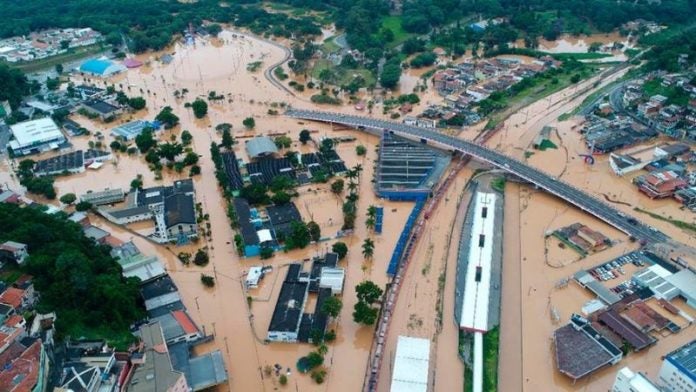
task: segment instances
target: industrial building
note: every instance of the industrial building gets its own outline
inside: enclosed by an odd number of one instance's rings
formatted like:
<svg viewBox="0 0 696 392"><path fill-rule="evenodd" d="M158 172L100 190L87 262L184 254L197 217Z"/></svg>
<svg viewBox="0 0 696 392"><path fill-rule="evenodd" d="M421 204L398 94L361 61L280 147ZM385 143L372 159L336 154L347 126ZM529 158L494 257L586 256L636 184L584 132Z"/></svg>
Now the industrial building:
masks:
<svg viewBox="0 0 696 392"><path fill-rule="evenodd" d="M593 327L589 321L577 315L573 315L568 324L554 331L553 339L555 352L556 366L561 373L576 381L593 373L606 366L610 366L619 362L623 356L622 351Z"/></svg>
<svg viewBox="0 0 696 392"><path fill-rule="evenodd" d="M397 345L392 374L390 392L428 392L430 345L430 340L421 338L416 338L404 336L398 336Z"/></svg>
<svg viewBox="0 0 696 392"><path fill-rule="evenodd" d="M377 179L376 183L377 193L382 197L397 200L410 200L427 197L432 187L439 179L451 160L449 156L424 144L414 142L388 133L384 133L380 142L379 157L379 163L376 175Z"/></svg>
<svg viewBox="0 0 696 392"><path fill-rule="evenodd" d="M629 367L624 367L618 372L614 383L610 392L660 392L659 388L643 374L639 372L633 372Z"/></svg>
<svg viewBox="0 0 696 392"><path fill-rule="evenodd" d="M162 125L157 121L150 122L142 120L136 120L126 123L122 124L112 129L111 135L117 138L120 138L124 140L129 141L133 140L139 135L147 128L151 128L153 130L158 130Z"/></svg>
<svg viewBox="0 0 696 392"><path fill-rule="evenodd" d="M267 340L278 342L297 342L301 321L309 286L309 281L300 281L301 264L289 264L288 271L279 293L278 298L268 330Z"/></svg>
<svg viewBox="0 0 696 392"><path fill-rule="evenodd" d="M658 264L655 264L647 268L634 274L632 278L635 282L641 286L649 288L654 294L656 298L670 301L679 296L683 297L689 306L696 309L696 274L692 271L688 269L673 272Z"/></svg>
<svg viewBox="0 0 696 392"><path fill-rule="evenodd" d="M250 159L255 159L269 156L274 154L278 152L277 147L272 139L266 136L259 136L246 141L245 145L247 153Z"/></svg>
<svg viewBox="0 0 696 392"><path fill-rule="evenodd" d="M160 186L143 189L135 189L127 196L127 207L109 210L100 209L100 213L109 220L115 223L124 225L136 222L152 219L155 223L155 232L149 237L159 243L173 242L184 244L198 235L198 225L196 220L195 201L195 192L192 180L186 179L175 181L171 187Z"/></svg>
<svg viewBox="0 0 696 392"><path fill-rule="evenodd" d="M57 149L66 142L66 138L62 133L59 128L51 118L40 119L22 122L9 127L14 139L9 141L9 147L15 156L21 156L43 152Z"/></svg>
<svg viewBox="0 0 696 392"><path fill-rule="evenodd" d="M473 222L469 234L469 238L465 247L460 247L460 255L465 254L466 260L466 265L458 265L458 270L466 268L457 275L465 274L465 282L456 289L463 292L463 297L461 301L461 309L458 313L459 327L470 332L486 332L490 327L488 318L489 314L489 299L491 288L491 266L493 257L494 241L494 233L496 226L495 206L497 195L493 193L476 192L475 198Z"/></svg>
<svg viewBox="0 0 696 392"><path fill-rule="evenodd" d="M696 391L696 339L668 354L664 357L663 364L658 375L658 382L665 392L691 392Z"/></svg>
<svg viewBox="0 0 696 392"><path fill-rule="evenodd" d="M316 333L323 335L325 333L328 322L328 316L323 312L322 307L325 301L333 295L342 293L344 276L344 270L337 267L338 255L334 253L328 253L322 257L313 258L310 272L304 272L301 264L289 264L286 277L281 288L268 330L267 340L277 342L307 342L312 343ZM315 308L313 313L304 313L305 305L309 295L317 294Z"/></svg>
<svg viewBox="0 0 696 392"><path fill-rule="evenodd" d="M97 206L118 203L124 201L126 193L120 188L116 188L110 189L108 188L102 191L88 191L87 193L80 196L80 201L85 202L89 202L92 206Z"/></svg>
<svg viewBox="0 0 696 392"><path fill-rule="evenodd" d="M79 68L79 72L101 77L109 77L113 75L121 72L126 71L126 67L120 64L111 61L106 59L91 59L82 63Z"/></svg>

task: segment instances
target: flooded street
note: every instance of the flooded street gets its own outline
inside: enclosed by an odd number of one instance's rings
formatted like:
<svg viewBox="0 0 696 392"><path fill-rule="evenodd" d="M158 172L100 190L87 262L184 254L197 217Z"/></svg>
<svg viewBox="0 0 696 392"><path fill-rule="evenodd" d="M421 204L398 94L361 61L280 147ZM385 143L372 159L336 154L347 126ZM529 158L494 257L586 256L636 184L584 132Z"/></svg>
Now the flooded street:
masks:
<svg viewBox="0 0 696 392"><path fill-rule="evenodd" d="M106 150L112 141L111 128L134 119L152 120L162 108L169 105L180 118L179 126L155 134L160 141L178 140L183 129L193 134L192 149L200 155L201 175L193 177L197 200L210 217L211 238L202 237L198 243L181 247L157 245L141 236L152 228L145 224L124 229L91 214L92 223L107 230L122 241L133 240L143 253L158 256L178 287L188 311L199 327L216 339L195 349L202 353L216 348L223 354L230 381L216 391L273 391L281 388L277 376L265 374L263 367L277 365L291 370L287 390L352 392L361 390L375 327L353 323L352 314L356 301L355 285L368 278L384 288L388 280L386 269L398 238L414 203L379 200L372 189L379 139L366 133L269 114L269 110L283 111L282 105L357 114L353 104L336 107L310 104L309 99L316 89L295 96L271 84L264 76L264 69L284 59L284 50L247 34L223 31L218 39L197 42L195 46L176 44L164 51L137 56L146 64L106 81L75 75L76 85L83 79L103 87L111 85L132 97L143 95L149 107L106 125L77 115L72 118L90 131L92 135L71 138L74 150L87 148L99 141ZM284 134L292 138L292 147L282 151L312 152L315 147L298 143L299 131L309 128L315 141L324 136L352 136L356 141L339 143L335 149L349 168L359 164L363 169L359 185L358 210L354 234L342 239L349 246L348 256L339 263L346 271L341 315L328 326L338 333L325 358L327 377L321 386L296 370L297 360L316 348L307 344L265 344L264 340L287 265L325 253L336 240L324 241L301 250L277 253L271 260L245 259L236 254L225 202L218 187L209 147L222 139L215 126L222 123L231 123L237 157L248 161L243 140L257 135ZM505 199L500 376L500 391L607 390L618 367L611 368L573 386L554 369L550 337L559 325L551 318L552 309L559 311L562 324L591 297L574 283L558 290L555 285L578 270L637 248L620 232L548 195L524 185L507 184ZM458 356L458 327L453 319L454 285L458 240L468 200L465 185L480 164L471 163L461 171L428 221L403 282L385 348L378 391L388 392L397 336L402 335L431 339L430 384L436 392L462 391L464 366ZM574 94L598 81L603 86L624 74L619 73L608 78L595 77L558 92L512 115L488 146L525 161L591 193L625 203L616 206L630 214L637 214L631 207L641 207L666 216L683 214L674 200L650 200L640 195L629 178L617 178L602 155L592 167L578 157L585 149L574 119L558 123L558 115L571 111L590 93ZM140 173L145 187L164 185L188 177L188 169L181 174L165 167L159 180L140 154L117 153L98 170L56 178L55 185L59 197L68 192L79 194L111 188L129 189L131 181ZM304 220L317 221L324 237L334 237L343 224L342 199L331 192L329 184L310 184L297 188L300 196L294 200ZM543 237L549 230L580 221L616 241L615 247L580 260ZM655 376L660 364L659 357L689 339L689 332L670 336L645 353L631 355L622 364ZM612 42L621 37L610 35L586 40L566 38L555 45L541 43L546 50L561 52L586 50L591 42ZM545 124L559 128L552 138L559 148L525 155L535 137ZM246 271L261 264L274 266L257 289L247 292L242 285ZM686 244L696 244L695 236L643 215L636 216ZM183 265L176 256L181 251L193 253L199 248L207 248L211 262L205 267ZM365 228L366 211L372 205L384 207L383 233L378 235ZM404 71L399 93L411 93L430 68ZM19 192L23 190L12 173L13 163L4 158L0 163L0 182ZM209 101L207 117L197 120L187 104L199 97ZM413 113L441 99L429 83ZM374 259L364 260L361 247L364 237L375 240ZM460 132L459 138L474 139L484 122ZM201 273L215 276L215 286L209 289L200 283ZM257 126L246 130L241 121L253 116ZM255 73L246 69L249 63L263 62ZM355 154L358 144L368 148L365 157ZM375 106L373 117L385 118L381 107ZM158 59L166 53L174 58L168 65ZM332 30L323 30L323 39L336 33ZM223 98L212 101L207 98L212 94ZM53 151L38 158L57 155Z"/></svg>

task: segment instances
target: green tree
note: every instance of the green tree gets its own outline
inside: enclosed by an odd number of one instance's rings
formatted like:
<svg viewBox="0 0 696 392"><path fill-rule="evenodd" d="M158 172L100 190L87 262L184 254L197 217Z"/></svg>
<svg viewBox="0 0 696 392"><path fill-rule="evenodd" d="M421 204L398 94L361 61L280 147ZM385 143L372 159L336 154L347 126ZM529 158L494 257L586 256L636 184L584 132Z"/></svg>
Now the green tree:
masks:
<svg viewBox="0 0 696 392"><path fill-rule="evenodd" d="M147 153L152 147L156 146L157 142L154 138L153 131L151 128L145 128L140 134L136 136L135 141L136 145L141 153Z"/></svg>
<svg viewBox="0 0 696 392"><path fill-rule="evenodd" d="M157 150L160 157L166 159L172 163L176 158L178 156L182 154L184 149L182 145L176 142L172 143L166 142L168 143L163 143L159 145Z"/></svg>
<svg viewBox="0 0 696 392"><path fill-rule="evenodd" d="M310 140L311 140L311 135L309 130L305 129L304 129L300 131L299 137L299 141L304 145Z"/></svg>
<svg viewBox="0 0 696 392"><path fill-rule="evenodd" d="M365 242L364 240L362 245L363 251L363 257L366 259L371 259L375 251L375 243L369 238L365 238Z"/></svg>
<svg viewBox="0 0 696 392"><path fill-rule="evenodd" d="M313 369L320 366L324 363L324 359L322 355L319 353L314 351L309 353L306 357L307 361L308 361L309 369Z"/></svg>
<svg viewBox="0 0 696 392"><path fill-rule="evenodd" d="M209 275L203 274L202 273L200 279L202 284L207 287L213 287L215 286L215 282L214 277Z"/></svg>
<svg viewBox="0 0 696 392"><path fill-rule="evenodd" d="M346 256L348 252L348 248L346 244L340 241L335 243L332 246L332 250L333 252L338 254L339 261L340 260L342 260Z"/></svg>
<svg viewBox="0 0 696 392"><path fill-rule="evenodd" d="M179 121L179 117L174 114L173 109L169 106L165 106L155 118L158 122L159 121L164 125L165 129L170 129L178 125Z"/></svg>
<svg viewBox="0 0 696 392"><path fill-rule="evenodd" d="M146 106L146 100L142 97L135 97L128 99L128 104L132 109L136 110L140 110L145 108Z"/></svg>
<svg viewBox="0 0 696 392"><path fill-rule="evenodd" d="M383 294L383 290L372 281L367 280L362 282L356 286L356 292L358 300L367 304L371 305L381 298Z"/></svg>
<svg viewBox="0 0 696 392"><path fill-rule="evenodd" d="M308 228L306 224L302 222L294 221L291 224L291 228L288 237L285 242L286 249L293 249L298 248L303 249L309 244L311 240L311 236Z"/></svg>
<svg viewBox="0 0 696 392"><path fill-rule="evenodd" d="M190 145L193 139L193 137L191 133L187 130L183 130L181 134L181 140L183 145L186 146Z"/></svg>
<svg viewBox="0 0 696 392"><path fill-rule="evenodd" d="M86 201L79 201L75 206L76 211L80 211L80 212L89 210L92 208L92 204L90 202Z"/></svg>
<svg viewBox="0 0 696 392"><path fill-rule="evenodd" d="M401 76L401 68L399 64L387 63L383 68L382 72L380 76L380 83L384 88L391 89L395 87L398 83Z"/></svg>
<svg viewBox="0 0 696 392"><path fill-rule="evenodd" d="M64 69L63 65L59 63L55 65L55 70L59 75L63 73Z"/></svg>
<svg viewBox="0 0 696 392"><path fill-rule="evenodd" d="M209 262L209 257L207 252L202 249L198 249L195 255L193 260L194 264L198 265L199 266L204 266L208 264Z"/></svg>
<svg viewBox="0 0 696 392"><path fill-rule="evenodd" d="M334 146L334 142L333 139L327 137L321 140L320 150L323 152L327 152L333 150Z"/></svg>
<svg viewBox="0 0 696 392"><path fill-rule="evenodd" d="M260 251L260 258L263 259L269 259L273 257L274 253L274 252L273 248L269 247L263 247Z"/></svg>
<svg viewBox="0 0 696 392"><path fill-rule="evenodd" d="M220 32L222 31L222 27L218 24L217 23L213 23L211 24L210 24L205 27L209 34L214 37L217 37Z"/></svg>
<svg viewBox="0 0 696 392"><path fill-rule="evenodd" d="M292 141L288 136L280 135L282 136L277 136L274 140L275 145L280 149L287 148L291 147Z"/></svg>
<svg viewBox="0 0 696 392"><path fill-rule="evenodd" d="M253 117L248 117L244 119L242 123L244 127L245 127L248 129L253 129L255 126L255 121Z"/></svg>
<svg viewBox="0 0 696 392"><path fill-rule="evenodd" d="M372 307L366 303L362 301L358 301L354 306L353 318L355 322L360 323L367 325L373 325L376 321L378 313L377 309Z"/></svg>
<svg viewBox="0 0 696 392"><path fill-rule="evenodd" d="M279 378L279 381L280 385L284 386L287 385L288 381L288 379L286 375L285 374L281 374Z"/></svg>
<svg viewBox="0 0 696 392"><path fill-rule="evenodd" d="M207 103L203 100L199 98L197 98L191 105L195 117L200 119L206 116L207 115L208 107Z"/></svg>
<svg viewBox="0 0 696 392"><path fill-rule="evenodd" d="M184 159L183 161L184 165L188 166L196 164L199 160L199 156L195 152L191 151L186 154Z"/></svg>
<svg viewBox="0 0 696 392"><path fill-rule="evenodd" d="M321 237L321 231L320 227L316 222L312 221L311 221L307 223L307 228L309 231L310 236L311 240L317 242Z"/></svg>
<svg viewBox="0 0 696 392"><path fill-rule="evenodd" d="M240 197L246 199L249 203L253 205L266 204L269 202L269 198L267 194L267 189L265 185L261 184L251 184L243 187L240 191Z"/></svg>
<svg viewBox="0 0 696 392"><path fill-rule="evenodd" d="M322 305L321 312L333 318L337 318L340 313L343 305L341 300L338 297L332 296L327 298Z"/></svg>
<svg viewBox="0 0 696 392"><path fill-rule="evenodd" d="M230 131L233 127L232 124L228 123L223 123L216 125L215 129L219 132L223 132L226 130Z"/></svg>
<svg viewBox="0 0 696 392"><path fill-rule="evenodd" d="M229 129L224 129L222 135L222 140L221 145L229 150L230 149L231 149L235 142L233 138Z"/></svg>
<svg viewBox="0 0 696 392"><path fill-rule="evenodd" d="M342 193L344 188L344 180L342 179L336 179L331 185L331 192L338 195Z"/></svg>
<svg viewBox="0 0 696 392"><path fill-rule="evenodd" d="M73 193L67 193L60 197L60 202L67 205L71 205L77 200L77 196Z"/></svg>
<svg viewBox="0 0 696 392"><path fill-rule="evenodd" d="M131 189L135 190L136 189L140 189L144 186L143 185L142 175L138 174L135 179L132 180L130 184Z"/></svg>
<svg viewBox="0 0 696 392"><path fill-rule="evenodd" d="M52 91L58 89L60 85L60 77L54 78L47 77L45 84L47 89Z"/></svg>
<svg viewBox="0 0 696 392"><path fill-rule="evenodd" d="M201 173L201 167L197 165L192 165L189 171L189 176L191 177L202 174Z"/></svg>
<svg viewBox="0 0 696 392"><path fill-rule="evenodd" d="M30 93L30 85L28 80L21 70L9 67L6 63L0 63L0 101L9 101L11 108L14 109L18 108L21 102L22 98Z"/></svg>
<svg viewBox="0 0 696 392"><path fill-rule="evenodd" d="M357 147L356 145L356 154L359 156L363 156L365 155L367 151L366 147L362 145L358 145Z"/></svg>
<svg viewBox="0 0 696 392"><path fill-rule="evenodd" d="M281 190L273 194L272 198L271 196L271 201L276 205L283 205L289 203L291 200L292 196L286 192Z"/></svg>

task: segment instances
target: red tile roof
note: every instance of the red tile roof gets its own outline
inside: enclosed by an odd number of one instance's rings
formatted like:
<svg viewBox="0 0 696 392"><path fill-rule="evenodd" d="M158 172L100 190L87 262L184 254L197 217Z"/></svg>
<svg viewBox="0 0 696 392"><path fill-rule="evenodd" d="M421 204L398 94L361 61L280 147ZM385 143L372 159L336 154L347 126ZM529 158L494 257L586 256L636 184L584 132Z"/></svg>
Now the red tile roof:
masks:
<svg viewBox="0 0 696 392"><path fill-rule="evenodd" d="M199 332L197 327L185 311L179 310L171 312L175 319L182 327L186 334L193 334Z"/></svg>
<svg viewBox="0 0 696 392"><path fill-rule="evenodd" d="M5 319L4 325L8 326L9 327L16 327L24 321L24 320L23 316L14 314L16 315L14 315L10 316L6 321Z"/></svg>
<svg viewBox="0 0 696 392"><path fill-rule="evenodd" d="M37 340L16 359L11 363L11 367L0 372L0 386L2 386L2 391L11 392L30 392L37 384L39 374L41 353L41 341Z"/></svg>
<svg viewBox="0 0 696 392"><path fill-rule="evenodd" d="M0 296L0 302L5 303L11 306L16 309L20 307L22 303L22 298L24 297L25 291L14 287L10 287L4 292Z"/></svg>

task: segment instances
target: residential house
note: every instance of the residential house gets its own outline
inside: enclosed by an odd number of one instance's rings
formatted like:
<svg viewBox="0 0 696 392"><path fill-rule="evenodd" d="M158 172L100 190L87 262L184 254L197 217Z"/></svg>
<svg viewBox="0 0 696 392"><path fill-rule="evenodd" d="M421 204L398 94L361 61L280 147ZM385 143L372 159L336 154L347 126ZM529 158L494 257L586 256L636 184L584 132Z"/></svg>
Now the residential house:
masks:
<svg viewBox="0 0 696 392"><path fill-rule="evenodd" d="M13 262L19 265L23 264L28 256L28 246L22 243L11 241L7 241L0 245L0 264L4 262Z"/></svg>

